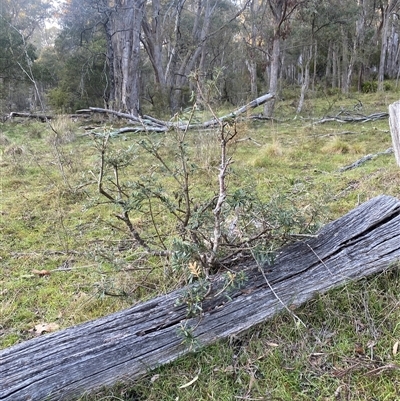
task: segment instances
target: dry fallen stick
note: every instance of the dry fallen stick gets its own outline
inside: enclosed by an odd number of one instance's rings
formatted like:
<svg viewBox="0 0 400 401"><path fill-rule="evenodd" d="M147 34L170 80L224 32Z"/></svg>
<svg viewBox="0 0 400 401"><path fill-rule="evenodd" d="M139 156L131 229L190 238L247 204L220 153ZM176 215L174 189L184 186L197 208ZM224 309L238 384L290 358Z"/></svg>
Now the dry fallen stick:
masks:
<svg viewBox="0 0 400 401"><path fill-rule="evenodd" d="M348 123L362 123L376 121L382 119L388 118L389 114L385 112L380 112L378 113L374 113L368 116L360 115L339 115L332 117L327 117L317 121L312 124L321 124L329 122Z"/></svg>
<svg viewBox="0 0 400 401"><path fill-rule="evenodd" d="M369 154L365 156L351 164L346 166L339 169L339 172L342 172L356 168L360 166L366 162L375 158L378 156L393 153L393 148L388 148L387 150L383 152L379 152L375 154Z"/></svg>

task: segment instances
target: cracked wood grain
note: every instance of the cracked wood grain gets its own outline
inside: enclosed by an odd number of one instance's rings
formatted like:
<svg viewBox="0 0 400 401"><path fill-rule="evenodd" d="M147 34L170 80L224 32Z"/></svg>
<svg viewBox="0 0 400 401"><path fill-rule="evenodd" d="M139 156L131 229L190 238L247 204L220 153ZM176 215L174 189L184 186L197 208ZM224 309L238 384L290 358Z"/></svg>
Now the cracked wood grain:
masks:
<svg viewBox="0 0 400 401"><path fill-rule="evenodd" d="M224 284L221 275L211 278L212 289L203 302L203 315L199 318L187 319L185 305L175 306L186 289L178 290L105 317L21 343L0 352L0 401L36 400L68 400L99 387L139 378L151 369L174 360L191 351L190 346L184 344L178 333L180 325L192 327L197 342L203 346L238 333L267 320L283 309L285 305L300 305L318 293L323 293L334 287L381 271L400 259L400 203L398 199L387 196L379 196L363 204L339 219L323 227L315 238L295 243L283 249L272 266L264 266L264 273L274 292L270 289L258 267L251 264L237 267L245 271L247 279L244 288L229 292L230 301L220 291Z"/></svg>

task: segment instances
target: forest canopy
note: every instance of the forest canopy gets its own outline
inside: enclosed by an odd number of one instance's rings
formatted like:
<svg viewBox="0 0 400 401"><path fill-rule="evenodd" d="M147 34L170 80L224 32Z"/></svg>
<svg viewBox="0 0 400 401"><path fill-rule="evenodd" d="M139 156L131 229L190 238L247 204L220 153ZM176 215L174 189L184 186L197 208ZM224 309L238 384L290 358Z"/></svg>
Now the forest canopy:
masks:
<svg viewBox="0 0 400 401"><path fill-rule="evenodd" d="M4 0L0 10L0 106L2 114L14 111L51 109L66 112L90 106L109 108L136 115L149 111L154 114L173 114L193 103L199 83L207 89L207 102L221 104L226 103L237 106L268 92L277 94L276 101L285 96L285 89L294 89L297 112L301 112L304 100L308 94L320 91L328 93L358 91L366 92L386 90L398 82L400 71L399 22L400 0L151 0L71 0L53 4L46 0ZM275 100L264 105L264 115L272 116Z"/></svg>

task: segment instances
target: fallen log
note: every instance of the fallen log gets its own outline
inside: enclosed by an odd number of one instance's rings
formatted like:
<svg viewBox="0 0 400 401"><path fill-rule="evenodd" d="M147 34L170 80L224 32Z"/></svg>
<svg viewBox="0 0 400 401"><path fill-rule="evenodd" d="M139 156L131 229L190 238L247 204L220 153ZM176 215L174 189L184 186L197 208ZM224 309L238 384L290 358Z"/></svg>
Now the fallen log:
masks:
<svg viewBox="0 0 400 401"><path fill-rule="evenodd" d="M314 122L313 124L323 124L328 122L349 123L360 123L373 122L381 119L385 119L390 115L385 112L378 112L372 114L368 116L358 114L354 115L347 113L340 113L335 116L329 116Z"/></svg>
<svg viewBox="0 0 400 401"><path fill-rule="evenodd" d="M225 284L223 276L219 275L212 278L205 298L202 303L202 313L200 317L188 318L184 301L193 287L187 287L134 306L126 310L61 331L23 342L0 352L0 400L14 401L25 400L67 400L100 387L138 378L153 368L167 363L191 351L194 344L203 346L243 331L271 317L289 305L297 306L313 297L315 293L321 293L352 280L382 271L400 260L400 200L387 196L379 196L363 204L339 219L323 227L317 235L309 240L296 242L281 251L274 264L261 267L254 265L240 266L247 278L244 288L228 290L229 299L222 290ZM179 333L185 331L191 333L195 342L187 344Z"/></svg>
<svg viewBox="0 0 400 401"><path fill-rule="evenodd" d="M379 152L375 154L370 154L366 155L354 162L349 165L343 167L339 169L339 172L342 172L356 168L360 166L366 162L375 158L381 155L385 155L393 153L393 149L392 147L382 152Z"/></svg>
<svg viewBox="0 0 400 401"><path fill-rule="evenodd" d="M16 117L32 119L41 120L39 121L43 123L51 121L59 115L41 114L36 114L21 112L12 112L7 116L6 116L5 120L11 120ZM69 114L65 116L68 117L72 119L77 119L88 118L90 117L90 113L88 113L84 114L82 110L78 110L76 114Z"/></svg>
<svg viewBox="0 0 400 401"><path fill-rule="evenodd" d="M16 117L19 117L33 119L37 119L41 121L42 122L46 122L54 118L54 116L50 115L39 114L35 114L22 112L11 112L8 117L10 120Z"/></svg>
<svg viewBox="0 0 400 401"><path fill-rule="evenodd" d="M190 123L159 120L147 115L139 116L135 116L131 114L103 108L93 107L86 109L92 112L110 114L118 117L128 119L138 124L135 126L122 128L113 132L112 135L117 135L121 133L146 131L155 132L164 132L173 129L179 129L183 130L192 129L204 129L215 126L228 120L232 120L251 109L257 107L274 98L274 94L267 93L226 115L203 122L194 124Z"/></svg>

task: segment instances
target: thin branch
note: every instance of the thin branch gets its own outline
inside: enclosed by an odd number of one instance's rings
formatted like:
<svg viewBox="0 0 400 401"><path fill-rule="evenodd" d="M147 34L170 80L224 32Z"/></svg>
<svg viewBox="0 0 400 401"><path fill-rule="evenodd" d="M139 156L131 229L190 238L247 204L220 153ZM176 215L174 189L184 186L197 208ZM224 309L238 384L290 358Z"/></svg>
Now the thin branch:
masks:
<svg viewBox="0 0 400 401"><path fill-rule="evenodd" d="M267 285L275 297L281 304L288 313L294 318L296 322L300 323L303 327L307 327L303 321L286 305L275 291L274 289L268 280L262 267L255 256L253 254L253 257L265 281Z"/></svg>

